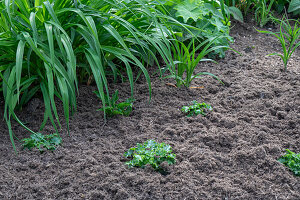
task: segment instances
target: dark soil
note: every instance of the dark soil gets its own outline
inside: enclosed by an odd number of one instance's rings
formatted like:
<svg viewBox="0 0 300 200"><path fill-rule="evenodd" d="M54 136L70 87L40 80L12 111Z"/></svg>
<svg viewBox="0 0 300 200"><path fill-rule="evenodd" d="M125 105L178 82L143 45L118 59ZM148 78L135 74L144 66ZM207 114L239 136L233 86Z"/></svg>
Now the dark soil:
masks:
<svg viewBox="0 0 300 200"><path fill-rule="evenodd" d="M227 52L227 57L218 64L202 63L198 69L216 74L224 81L225 86L208 77L194 81L193 86L203 86L203 89L174 88L154 77L152 81L153 91L150 105L147 85L141 82L136 84L135 89L136 96L135 109L130 117L115 116L105 124L101 112L96 111L100 106L100 102L93 93L94 87L81 86L78 101L78 111L71 120L70 136L63 130L63 146L58 148L54 153L48 152L41 154L37 151L23 150L17 142L18 156L13 151L4 121L0 121L0 199L152 199L205 199L240 200L255 199L272 200L288 199L295 200L300 199L300 179L277 161L287 148L295 152L300 152L300 55L298 50L290 61L287 72L282 72L283 64L278 57L265 57L270 53L279 51L280 45L274 38L256 32L251 24L236 24L232 31L235 42L232 47L242 53L242 57L232 52ZM177 156L177 163L172 166L163 165L170 174L164 175L154 171L149 167L128 169L124 163L123 153L129 148L148 139L152 139L170 144ZM38 130L43 114L42 100L34 99L19 115L33 130ZM180 111L181 107L188 104L193 100L209 103L215 108L207 117L200 116L187 118ZM128 82L114 87L125 99L130 93ZM19 138L29 137L29 133L14 123L14 131ZM49 124L44 132L50 134L53 130Z"/></svg>

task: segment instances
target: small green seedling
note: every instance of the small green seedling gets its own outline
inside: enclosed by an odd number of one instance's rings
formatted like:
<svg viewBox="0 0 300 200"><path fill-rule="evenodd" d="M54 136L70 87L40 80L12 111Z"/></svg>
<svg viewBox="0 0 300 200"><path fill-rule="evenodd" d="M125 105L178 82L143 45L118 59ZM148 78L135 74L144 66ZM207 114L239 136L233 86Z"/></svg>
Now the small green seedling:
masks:
<svg viewBox="0 0 300 200"><path fill-rule="evenodd" d="M117 115L129 116L131 113L133 109L133 101L135 100L130 98L123 102L117 104L117 102L119 99L118 94L118 90L116 90L115 94L110 98L109 96L105 95L106 105L100 109L98 110L103 111L105 110L105 113L110 117ZM100 96L98 92L97 91L93 92L100 98Z"/></svg>
<svg viewBox="0 0 300 200"><path fill-rule="evenodd" d="M161 168L160 164L165 161L170 165L174 164L176 155L172 153L172 148L170 145L163 143L158 143L153 140L149 140L142 144L137 143L137 145L138 146L130 148L126 153L125 151L124 155L127 159L129 157L133 159L125 163L127 164L129 168L135 167L139 167L144 168L147 164L151 165L154 169L155 170L160 172L162 173L165 171Z"/></svg>
<svg viewBox="0 0 300 200"><path fill-rule="evenodd" d="M281 157L278 161L288 167L296 176L300 176L300 153L298 154L296 154L288 149L286 149L287 153Z"/></svg>
<svg viewBox="0 0 300 200"><path fill-rule="evenodd" d="M206 115L208 111L212 111L213 110L211 106L211 105L204 103L199 103L196 101L192 101L193 105L189 106L183 106L181 110L182 112L187 114L188 117L190 117L194 115L196 116L200 114L203 116L207 116Z"/></svg>
<svg viewBox="0 0 300 200"><path fill-rule="evenodd" d="M30 150L36 147L42 154L46 148L47 151L48 150L54 151L58 145L59 146L62 142L62 138L56 133L48 135L44 135L40 133L35 133L31 135L30 134L30 138L26 138L22 140L24 149L25 148L27 148Z"/></svg>

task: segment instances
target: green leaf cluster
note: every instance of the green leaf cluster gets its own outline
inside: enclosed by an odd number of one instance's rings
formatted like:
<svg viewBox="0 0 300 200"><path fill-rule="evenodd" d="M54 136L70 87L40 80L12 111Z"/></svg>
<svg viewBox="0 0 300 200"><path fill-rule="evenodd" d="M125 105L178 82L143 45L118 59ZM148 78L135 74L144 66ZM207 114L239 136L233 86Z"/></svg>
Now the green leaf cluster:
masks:
<svg viewBox="0 0 300 200"><path fill-rule="evenodd" d="M111 98L109 96L105 95L106 100L107 104L99 110L101 111L105 111L107 115L111 117L117 115L129 116L131 113L133 109L133 101L135 101L134 99L130 98L125 101L126 102L117 103L118 99L119 101L118 90L116 90L114 94ZM98 92L96 90L95 92L98 97L100 96Z"/></svg>
<svg viewBox="0 0 300 200"><path fill-rule="evenodd" d="M288 149L286 149L286 154L281 157L278 161L288 167L296 176L300 176L300 154L297 154L293 152Z"/></svg>
<svg viewBox="0 0 300 200"><path fill-rule="evenodd" d="M154 169L154 170L158 171L162 170L160 164L165 161L170 165L174 164L176 155L172 153L172 148L170 145L163 143L158 143L153 140L148 140L143 144L137 143L137 145L138 146L130 148L127 152L123 153L126 158L131 158L133 159L125 163L127 164L129 168L135 167L139 167L144 168L147 164L151 165Z"/></svg>
<svg viewBox="0 0 300 200"><path fill-rule="evenodd" d="M225 5L223 1L192 0L183 0L185 1L180 1L176 4L173 5L174 12L171 12L176 19L193 27L192 29L192 33L183 30L184 34L182 40L185 41L196 36L199 41L203 41L207 39L214 40L212 47L217 46L225 46L229 47L229 43L234 40L229 36L230 26L230 18L231 14L237 20L243 21L243 16L241 12L237 8L233 7L229 7ZM218 56L222 58L225 57L225 49L218 48L208 54L211 56ZM217 40L213 38L218 37Z"/></svg>
<svg viewBox="0 0 300 200"><path fill-rule="evenodd" d="M196 22L199 19L203 19L203 16L207 15L209 12L209 8L208 10L205 6L204 8L204 1L200 0L185 0L174 7L175 11L176 9L177 11L175 15L177 18L182 17L184 22L187 23L188 19L192 18L191 19Z"/></svg>
<svg viewBox="0 0 300 200"><path fill-rule="evenodd" d="M62 138L57 134L56 133L48 135L44 135L40 133L35 133L30 135L30 138L21 139L23 144L22 144L24 148L28 148L30 151L32 148L36 148L42 153L46 150L44 149L54 151L62 142Z"/></svg>
<svg viewBox="0 0 300 200"><path fill-rule="evenodd" d="M208 112L213 110L211 105L207 104L203 102L204 103L198 103L197 101L193 101L191 106L183 106L181 110L183 113L187 114L188 117L195 116L199 115L200 113L202 116L206 116Z"/></svg>

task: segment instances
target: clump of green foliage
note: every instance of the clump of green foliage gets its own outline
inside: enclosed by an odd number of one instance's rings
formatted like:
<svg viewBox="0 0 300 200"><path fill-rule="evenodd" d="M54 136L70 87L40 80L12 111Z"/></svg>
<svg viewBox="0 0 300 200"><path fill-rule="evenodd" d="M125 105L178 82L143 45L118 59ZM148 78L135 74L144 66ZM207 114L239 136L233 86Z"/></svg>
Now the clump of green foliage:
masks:
<svg viewBox="0 0 300 200"><path fill-rule="evenodd" d="M298 154L297 154L293 152L288 149L286 149L287 153L281 157L278 161L288 167L296 176L300 176L300 153Z"/></svg>
<svg viewBox="0 0 300 200"><path fill-rule="evenodd" d="M230 18L231 14L236 20L243 21L243 16L239 9L235 7L229 7L224 4L224 1L193 0L185 0L181 1L177 0L167 1L165 5L170 11L171 16L180 22L187 24L194 27L191 35L191 31L181 30L176 27L175 30L183 33L181 40L183 42L190 42L188 41L196 35L201 44L201 42L207 40L214 40L212 46L224 46L229 47L229 43L234 41L229 35L230 27ZM217 56L223 58L225 57L226 48L217 48L210 52L210 56L216 57ZM218 39L212 39L216 37Z"/></svg>
<svg viewBox="0 0 300 200"><path fill-rule="evenodd" d="M111 98L109 96L105 95L106 102L105 106L98 110L103 111L110 117L117 115L129 116L131 113L133 109L133 103L134 99L130 98L125 101L126 102L117 103L118 99L119 101L118 90L116 90L114 94ZM96 90L95 92L100 99L100 96L98 92Z"/></svg>
<svg viewBox="0 0 300 200"><path fill-rule="evenodd" d="M61 145L62 141L62 138L56 133L48 135L44 135L40 133L34 133L30 135L30 138L26 138L22 140L24 149L25 148L28 148L30 151L32 148L36 148L42 153L46 150L44 149L54 151L57 147L57 146Z"/></svg>
<svg viewBox="0 0 300 200"><path fill-rule="evenodd" d="M203 102L204 103L199 103L196 101L192 101L193 105L189 106L183 106L181 110L182 112L186 113L188 117L194 116L194 115L196 116L200 114L205 117L208 112L213 110L211 105L207 104Z"/></svg>
<svg viewBox="0 0 300 200"><path fill-rule="evenodd" d="M143 168L148 164L152 166L156 171L162 172L163 170L160 165L161 163L165 161L170 165L174 164L176 155L172 153L172 148L170 145L163 143L158 143L153 140L148 140L143 144L137 143L137 145L138 146L130 148L126 153L125 151L124 155L127 159L129 157L133 159L125 163L127 164L129 168L135 167L139 167Z"/></svg>

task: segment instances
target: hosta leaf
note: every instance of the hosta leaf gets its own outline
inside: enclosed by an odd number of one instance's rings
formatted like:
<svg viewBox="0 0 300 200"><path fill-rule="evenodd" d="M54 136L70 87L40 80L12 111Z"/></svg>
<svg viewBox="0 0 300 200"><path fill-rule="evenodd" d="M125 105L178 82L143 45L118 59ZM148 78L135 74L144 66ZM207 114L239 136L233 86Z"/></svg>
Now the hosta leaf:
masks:
<svg viewBox="0 0 300 200"><path fill-rule="evenodd" d="M290 3L288 10L289 14L291 12L299 12L300 10L300 0L292 0Z"/></svg>
<svg viewBox="0 0 300 200"><path fill-rule="evenodd" d="M228 8L230 13L231 14L232 14L234 19L239 20L237 21L243 22L243 15L241 11L241 10L236 7L230 7Z"/></svg>

